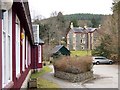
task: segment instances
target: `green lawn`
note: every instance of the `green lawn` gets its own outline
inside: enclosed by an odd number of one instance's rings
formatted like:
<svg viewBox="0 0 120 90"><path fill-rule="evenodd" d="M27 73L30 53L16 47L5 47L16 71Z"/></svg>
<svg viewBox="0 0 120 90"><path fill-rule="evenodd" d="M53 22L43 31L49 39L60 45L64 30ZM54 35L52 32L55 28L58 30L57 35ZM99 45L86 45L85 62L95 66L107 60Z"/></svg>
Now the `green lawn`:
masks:
<svg viewBox="0 0 120 90"><path fill-rule="evenodd" d="M43 89L46 88L54 88L54 90L59 90L59 86L57 84L50 81L42 78L40 77L39 76L38 80L37 84L38 82L37 88L43 88ZM40 90L41 90L42 89L40 89Z"/></svg>
<svg viewBox="0 0 120 90"><path fill-rule="evenodd" d="M32 74L30 78L37 78L48 72L51 72L53 70L47 66L45 66L38 72L36 72Z"/></svg>
<svg viewBox="0 0 120 90"><path fill-rule="evenodd" d="M47 66L45 66L38 72L36 72L32 74L30 78L37 78L37 88L57 88L54 90L59 90L59 85L57 85L57 84L43 78L42 79L42 75L44 75L44 74L52 71L52 69Z"/></svg>
<svg viewBox="0 0 120 90"><path fill-rule="evenodd" d="M71 56L91 56L91 51L71 51Z"/></svg>

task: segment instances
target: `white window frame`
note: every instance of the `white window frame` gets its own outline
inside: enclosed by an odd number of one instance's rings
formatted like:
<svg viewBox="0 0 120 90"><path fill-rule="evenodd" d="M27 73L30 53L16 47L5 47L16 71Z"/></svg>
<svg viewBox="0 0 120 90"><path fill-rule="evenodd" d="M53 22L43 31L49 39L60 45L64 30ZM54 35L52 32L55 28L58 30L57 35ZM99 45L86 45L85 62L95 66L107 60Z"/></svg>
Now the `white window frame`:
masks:
<svg viewBox="0 0 120 90"><path fill-rule="evenodd" d="M12 9L10 9L10 10L3 13L2 26L2 88L4 88L8 83L12 81Z"/></svg>
<svg viewBox="0 0 120 90"><path fill-rule="evenodd" d="M29 66L31 63L31 46L29 42Z"/></svg>
<svg viewBox="0 0 120 90"><path fill-rule="evenodd" d="M76 37L76 33L73 33L73 37Z"/></svg>
<svg viewBox="0 0 120 90"><path fill-rule="evenodd" d="M40 48L42 48L40 44L38 47L38 63L42 63L42 58L41 60L42 56L41 53L42 55L41 51L42 49Z"/></svg>
<svg viewBox="0 0 120 90"><path fill-rule="evenodd" d="M25 37L24 37L22 41L22 71L25 71ZM23 28L23 32L24 36L25 36L25 32Z"/></svg>
<svg viewBox="0 0 120 90"><path fill-rule="evenodd" d="M30 65L30 44L28 40L28 45L27 50L28 56L27 56L28 58L27 61L28 59L27 64L28 65Z"/></svg>
<svg viewBox="0 0 120 90"><path fill-rule="evenodd" d="M26 63L25 61L26 68L28 68L28 37L26 35L26 61L25 59Z"/></svg>
<svg viewBox="0 0 120 90"><path fill-rule="evenodd" d="M85 49L84 46L81 46L81 49L84 50Z"/></svg>
<svg viewBox="0 0 120 90"><path fill-rule="evenodd" d="M85 38L85 34L81 34L81 38Z"/></svg>
<svg viewBox="0 0 120 90"><path fill-rule="evenodd" d="M16 77L18 78L20 75L20 21L18 17L17 16L16 14Z"/></svg>

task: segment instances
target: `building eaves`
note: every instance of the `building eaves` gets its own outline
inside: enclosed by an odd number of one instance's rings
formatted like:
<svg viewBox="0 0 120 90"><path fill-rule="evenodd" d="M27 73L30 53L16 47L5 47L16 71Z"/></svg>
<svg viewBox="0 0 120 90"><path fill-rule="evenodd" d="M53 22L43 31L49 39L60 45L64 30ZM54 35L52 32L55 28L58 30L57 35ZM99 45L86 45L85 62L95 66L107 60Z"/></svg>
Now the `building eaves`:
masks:
<svg viewBox="0 0 120 90"><path fill-rule="evenodd" d="M74 33L91 33L95 31L96 30L98 29L96 28L90 28L92 27L85 28L77 27L79 28L74 28L72 29Z"/></svg>
<svg viewBox="0 0 120 90"><path fill-rule="evenodd" d="M26 0L26 2L22 2L22 4L25 14L28 26L30 35L32 42L33 44L33 34L32 25L30 12L28 1Z"/></svg>
<svg viewBox="0 0 120 90"><path fill-rule="evenodd" d="M43 40L39 38L39 43L40 45L45 43L44 42Z"/></svg>
<svg viewBox="0 0 120 90"><path fill-rule="evenodd" d="M58 45L54 48L53 48L51 52L54 54L55 53L59 51L63 46L64 45Z"/></svg>

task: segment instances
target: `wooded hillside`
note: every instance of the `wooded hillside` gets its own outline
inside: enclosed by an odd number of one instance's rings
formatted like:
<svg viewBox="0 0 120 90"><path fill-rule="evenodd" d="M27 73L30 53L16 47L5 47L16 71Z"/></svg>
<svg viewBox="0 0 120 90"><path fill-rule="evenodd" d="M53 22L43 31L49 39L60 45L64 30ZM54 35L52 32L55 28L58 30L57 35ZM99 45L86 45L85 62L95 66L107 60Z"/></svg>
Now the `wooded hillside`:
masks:
<svg viewBox="0 0 120 90"><path fill-rule="evenodd" d="M66 37L66 35L68 31L69 25L70 27L70 22L73 22L74 27L84 27L85 25L89 27L98 27L101 23L103 19L104 18L110 16L110 15L93 14L76 14L64 15L60 12L55 16L51 17L47 19L40 20L38 19L34 20L34 23L36 23L40 25L40 38L42 38L45 42L46 43L53 44L57 45L55 44L60 44L64 37ZM64 40L64 42L65 40L64 45L66 42L65 38Z"/></svg>
<svg viewBox="0 0 120 90"><path fill-rule="evenodd" d="M81 13L76 14L64 15L66 20L71 20L75 19L80 20L92 20L94 18L97 20L101 20L104 16L108 16L109 15L96 14L92 14L86 13L88 14Z"/></svg>

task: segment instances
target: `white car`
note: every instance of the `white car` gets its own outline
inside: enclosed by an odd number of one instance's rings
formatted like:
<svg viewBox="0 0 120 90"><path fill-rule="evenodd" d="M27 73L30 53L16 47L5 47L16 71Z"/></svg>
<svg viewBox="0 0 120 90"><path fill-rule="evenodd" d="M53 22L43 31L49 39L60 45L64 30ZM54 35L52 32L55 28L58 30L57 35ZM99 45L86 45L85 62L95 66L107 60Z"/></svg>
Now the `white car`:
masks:
<svg viewBox="0 0 120 90"><path fill-rule="evenodd" d="M99 56L94 56L92 57L93 59L93 64L112 64L114 62L112 60L105 58L107 57Z"/></svg>

